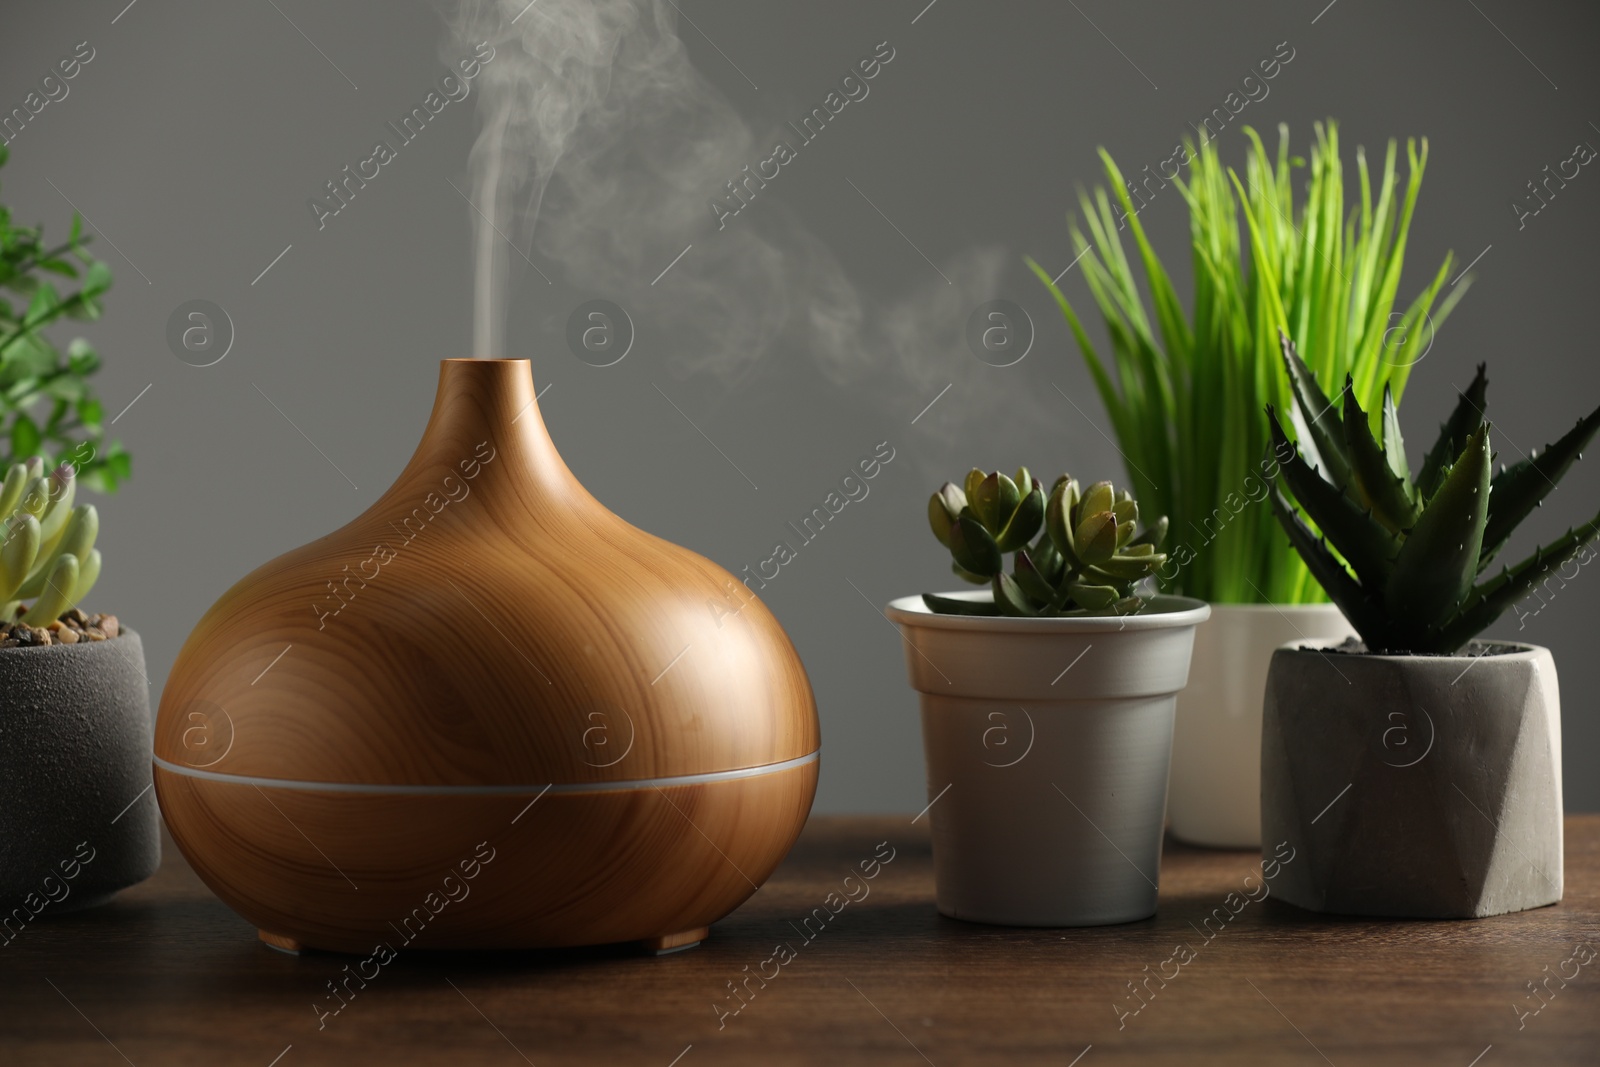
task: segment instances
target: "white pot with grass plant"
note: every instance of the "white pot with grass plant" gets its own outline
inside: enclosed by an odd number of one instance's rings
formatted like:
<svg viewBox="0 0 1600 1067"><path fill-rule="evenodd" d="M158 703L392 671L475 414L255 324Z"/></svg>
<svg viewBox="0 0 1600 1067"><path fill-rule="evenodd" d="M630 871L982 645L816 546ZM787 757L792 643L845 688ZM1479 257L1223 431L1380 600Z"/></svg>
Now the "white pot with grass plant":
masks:
<svg viewBox="0 0 1600 1067"><path fill-rule="evenodd" d="M887 613L903 632L907 671L920 699L938 909L956 919L1017 926L1090 926L1147 919L1156 910L1175 695L1187 678L1195 628L1209 613L1204 602L1176 596L1139 594L1135 588L1167 560L1159 548L1168 523L1163 517L1136 534L1139 505L1104 481L1085 487L1063 475L1049 493L1023 468L1015 478L973 470L963 488L947 483L929 502L929 520L959 576L987 589L895 599Z"/></svg>
<svg viewBox="0 0 1600 1067"><path fill-rule="evenodd" d="M1550 650L1532 645L1478 640L1476 635L1544 582L1574 577L1600 527L1598 515L1509 566L1492 566L1516 528L1551 491L1600 428L1598 408L1554 444L1493 474L1482 365L1414 477L1407 462L1394 404L1386 397L1375 428L1348 385L1333 403L1286 343L1305 451L1318 453L1317 467L1297 456L1284 463L1283 478L1296 503L1274 491L1271 504L1298 552L1359 631L1360 642L1292 642L1275 652L1267 683L1262 748L1262 840L1288 841L1301 857L1274 888L1283 900L1319 912L1432 919L1481 917L1556 903L1563 892L1563 807L1559 686ZM1276 415L1269 420L1276 441L1288 442Z"/></svg>
<svg viewBox="0 0 1600 1067"><path fill-rule="evenodd" d="M1168 814L1173 835L1189 843L1218 847L1259 846L1259 743L1265 678L1273 649L1290 640L1341 640L1354 632L1287 542L1264 501L1286 457L1271 450L1262 411L1269 404L1287 410L1290 396L1278 363L1278 331L1298 340L1315 370L1329 381L1352 377L1355 395L1372 411L1388 387L1398 402L1409 372L1470 280L1461 280L1440 300L1451 272L1451 256L1409 305L1396 306L1405 241L1428 154L1408 142L1404 187L1396 174L1396 144L1390 141L1381 176L1373 182L1358 151L1362 207L1347 220L1337 126L1319 123L1307 164L1291 156L1285 126L1274 155L1248 126L1249 154L1241 174L1222 165L1215 142L1185 148L1181 181L1150 177L1132 186L1102 150L1109 190L1081 200L1085 232L1073 221L1076 262L1108 329L1112 359L1103 359L1067 297L1040 265L1029 262L1061 306L1110 415L1135 493L1151 511L1167 515L1173 524L1159 578L1161 590L1211 601L1213 615L1197 632L1190 683L1178 705ZM1187 314L1140 221L1146 196L1182 196L1189 208L1190 255L1196 266L1192 312ZM1145 277L1137 280L1121 239L1129 230Z"/></svg>

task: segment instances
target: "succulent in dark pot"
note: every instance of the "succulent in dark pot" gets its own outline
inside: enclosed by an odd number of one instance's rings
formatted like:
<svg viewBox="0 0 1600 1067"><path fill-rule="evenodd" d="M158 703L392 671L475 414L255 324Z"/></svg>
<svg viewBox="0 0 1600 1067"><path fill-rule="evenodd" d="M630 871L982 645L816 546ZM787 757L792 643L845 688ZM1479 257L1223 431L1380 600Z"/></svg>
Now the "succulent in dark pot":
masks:
<svg viewBox="0 0 1600 1067"><path fill-rule="evenodd" d="M88 253L81 219L76 218L64 243L45 243L41 228L18 225L0 204L0 551L0 946L10 943L38 919L102 902L119 890L151 876L159 862L159 814L150 789L151 729L148 684L140 638L109 615L87 614L78 607L100 576L99 519L95 506L76 502L79 485L110 492L130 473L130 457L114 442L106 442L102 408L87 379L99 368L99 355L80 337L59 351L46 332L64 319L94 320L112 280L108 268ZM61 292L62 278L79 282L76 292Z"/></svg>

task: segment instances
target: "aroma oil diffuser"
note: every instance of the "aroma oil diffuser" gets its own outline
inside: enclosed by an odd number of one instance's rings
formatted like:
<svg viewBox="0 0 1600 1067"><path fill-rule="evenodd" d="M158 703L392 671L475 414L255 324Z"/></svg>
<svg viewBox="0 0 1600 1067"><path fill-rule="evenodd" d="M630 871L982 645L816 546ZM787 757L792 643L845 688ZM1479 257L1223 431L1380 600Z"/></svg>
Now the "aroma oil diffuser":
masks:
<svg viewBox="0 0 1600 1067"><path fill-rule="evenodd" d="M756 890L789 851L811 807L820 741L812 693L801 662L774 616L725 570L633 527L596 502L564 465L542 424L527 360L446 360L423 441L395 483L369 510L341 529L260 567L228 591L202 619L178 656L161 701L154 744L156 793L175 840L203 881L275 946L369 953L377 946L462 949L547 947L637 941L659 950L691 944Z"/></svg>

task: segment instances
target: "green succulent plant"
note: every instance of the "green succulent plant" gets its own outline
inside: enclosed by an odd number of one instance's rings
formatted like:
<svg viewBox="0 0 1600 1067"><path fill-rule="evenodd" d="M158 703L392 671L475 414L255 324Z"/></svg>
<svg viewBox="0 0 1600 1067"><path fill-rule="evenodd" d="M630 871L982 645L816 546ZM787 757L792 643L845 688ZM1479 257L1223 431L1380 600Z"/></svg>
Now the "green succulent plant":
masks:
<svg viewBox="0 0 1600 1067"><path fill-rule="evenodd" d="M1282 465L1282 479L1321 534L1315 533L1276 486L1271 497L1273 510L1309 569L1372 651L1445 654L1455 653L1600 532L1600 514L1482 583L1477 581L1523 519L1543 501L1600 427L1599 407L1553 445L1491 475L1490 427L1484 416L1487 379L1482 364L1414 476L1409 469L1393 396L1385 390L1377 435L1348 378L1337 406L1329 400L1286 336L1280 347L1305 430L1297 451L1291 448L1273 407L1266 407L1273 443L1294 456Z"/></svg>
<svg viewBox="0 0 1600 1067"><path fill-rule="evenodd" d="M1156 573L1168 557L1157 551L1168 527L1164 516L1136 537L1138 506L1130 494L1103 480L1081 490L1078 481L1063 474L1048 493L1026 468L1020 468L1014 479L999 472L970 471L963 487L948 482L929 498L928 517L935 536L951 552L953 572L969 582L992 586L993 603L924 594L924 602L934 613L1022 617L1131 613L1145 603L1133 590L1137 582ZM1015 553L1012 572L1006 573L1004 556Z"/></svg>
<svg viewBox="0 0 1600 1067"><path fill-rule="evenodd" d="M0 572L0 621L13 622L22 619L32 626L45 627L83 599L100 575L102 554L93 547L98 531L98 513L92 505L73 505L77 480L72 465L64 464L46 475L42 459L36 458L9 467L0 492ZM24 614L23 599L35 598Z"/></svg>

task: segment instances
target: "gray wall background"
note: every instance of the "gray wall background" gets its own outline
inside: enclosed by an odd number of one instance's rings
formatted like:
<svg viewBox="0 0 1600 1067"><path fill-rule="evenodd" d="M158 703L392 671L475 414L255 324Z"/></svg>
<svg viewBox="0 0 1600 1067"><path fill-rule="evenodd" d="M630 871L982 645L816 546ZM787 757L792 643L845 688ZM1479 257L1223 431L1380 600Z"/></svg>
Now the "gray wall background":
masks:
<svg viewBox="0 0 1600 1067"><path fill-rule="evenodd" d="M1402 291L1409 297L1449 248L1476 264L1476 284L1413 375L1405 410L1415 453L1479 361L1488 360L1501 455L1544 444L1600 398L1592 328L1600 175L1587 168L1520 231L1509 204L1530 180L1600 135L1593 6L1551 2L1429 2L1029 3L680 0L680 33L695 63L758 132L810 110L851 64L888 39L897 58L736 224L784 217L812 232L860 290L868 318L922 325L912 354L827 373L814 345L787 334L728 373L696 372L689 342L637 315L638 343L622 364L597 370L567 352L561 329L570 310L596 293L530 275L515 282L507 355L531 358L551 433L575 472L603 502L630 520L737 570L754 564L880 440L896 448L896 459L762 594L795 639L817 690L826 744L818 811L916 810L926 801L914 697L904 682L899 640L874 606L949 581L922 514L930 489L972 465L1121 475L1104 414L1059 315L1020 262L1029 253L1057 271L1071 260L1064 217L1078 186L1096 181L1098 144L1131 170L1157 159L1284 40L1296 56L1239 119L1266 130L1286 120L1303 150L1314 118L1339 117L1347 149L1425 133L1433 145ZM105 235L96 248L117 274L105 319L84 329L107 359L98 381L108 414L139 398L114 427L135 457L135 480L101 505L107 570L91 607L114 610L144 634L156 694L188 630L217 595L254 565L340 525L372 502L409 457L430 406L438 358L469 354L471 291L467 208L445 179L462 184L476 116L454 106L321 233L304 204L440 76L441 21L426 3L155 0L6 5L0 42L0 104L8 111L80 40L97 56L13 143L2 196L21 218L64 234L74 202ZM1598 809L1600 584L1586 571L1521 631L1508 619L1491 632L1552 646L1563 676L1568 807ZM1039 335L1027 359L1005 370L979 364L960 337L972 303L1006 297L1030 311ZM175 359L164 338L168 314L194 297L226 308L238 338L223 362L200 370ZM1515 550L1594 513L1600 470L1582 464L1527 527ZM1172 263L1185 267L1186 211L1170 189L1141 215ZM760 489L752 489L685 419L687 414ZM1089 299L1076 270L1063 279L1069 297ZM1223 149L1238 163L1240 136L1230 131ZM708 224L681 243L715 241Z"/></svg>

